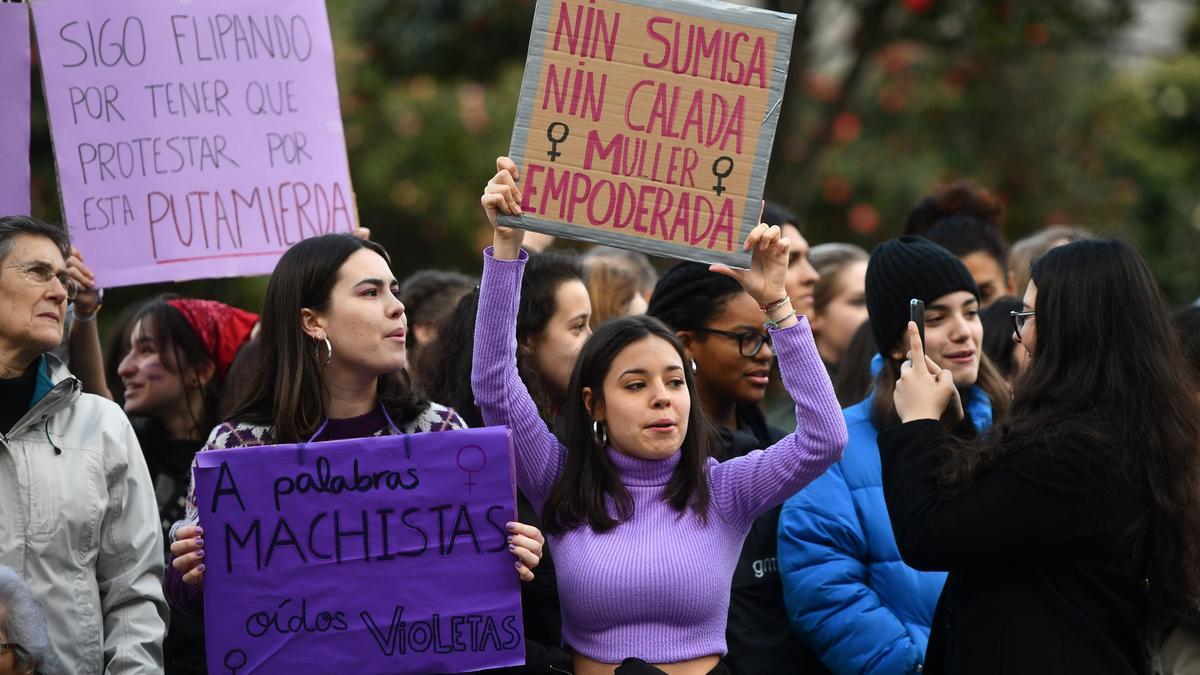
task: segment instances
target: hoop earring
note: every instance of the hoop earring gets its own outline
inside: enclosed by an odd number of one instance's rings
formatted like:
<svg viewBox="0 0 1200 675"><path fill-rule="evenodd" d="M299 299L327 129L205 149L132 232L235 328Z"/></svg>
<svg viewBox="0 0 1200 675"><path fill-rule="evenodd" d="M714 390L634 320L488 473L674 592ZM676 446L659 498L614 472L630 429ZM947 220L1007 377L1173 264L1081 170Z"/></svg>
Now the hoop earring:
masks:
<svg viewBox="0 0 1200 675"><path fill-rule="evenodd" d="M594 441L600 449L605 449L607 444L607 435L603 425L604 424L597 420L593 420L592 431Z"/></svg>
<svg viewBox="0 0 1200 675"><path fill-rule="evenodd" d="M328 366L332 359L333 353L332 345L327 336L320 341L317 341L315 348L315 355L320 367L324 367ZM320 348L323 341L328 353L326 358L323 361L320 356Z"/></svg>

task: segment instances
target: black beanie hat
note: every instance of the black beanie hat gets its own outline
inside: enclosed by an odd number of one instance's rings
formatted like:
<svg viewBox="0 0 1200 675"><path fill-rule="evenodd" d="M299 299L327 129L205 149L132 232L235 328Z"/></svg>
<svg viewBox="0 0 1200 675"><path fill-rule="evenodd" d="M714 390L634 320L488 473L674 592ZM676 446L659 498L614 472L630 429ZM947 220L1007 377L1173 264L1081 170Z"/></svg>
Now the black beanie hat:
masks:
<svg viewBox="0 0 1200 675"><path fill-rule="evenodd" d="M871 255L866 274L866 298L871 329L881 352L885 354L896 345L902 336L909 320L909 303L914 298L929 303L946 294L958 291L968 291L978 299L980 295L977 285L965 265L946 249L922 237L905 236L884 242L876 247Z"/></svg>

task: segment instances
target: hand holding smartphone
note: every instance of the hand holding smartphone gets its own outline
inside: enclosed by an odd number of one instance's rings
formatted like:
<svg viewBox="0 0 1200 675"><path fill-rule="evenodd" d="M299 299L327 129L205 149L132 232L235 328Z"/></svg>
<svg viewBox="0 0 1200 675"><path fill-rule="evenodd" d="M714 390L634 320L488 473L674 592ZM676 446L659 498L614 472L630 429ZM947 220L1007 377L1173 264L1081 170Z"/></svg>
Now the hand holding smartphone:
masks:
<svg viewBox="0 0 1200 675"><path fill-rule="evenodd" d="M910 300L910 320L916 324L921 342L923 348L925 344L925 303L921 300L915 298Z"/></svg>

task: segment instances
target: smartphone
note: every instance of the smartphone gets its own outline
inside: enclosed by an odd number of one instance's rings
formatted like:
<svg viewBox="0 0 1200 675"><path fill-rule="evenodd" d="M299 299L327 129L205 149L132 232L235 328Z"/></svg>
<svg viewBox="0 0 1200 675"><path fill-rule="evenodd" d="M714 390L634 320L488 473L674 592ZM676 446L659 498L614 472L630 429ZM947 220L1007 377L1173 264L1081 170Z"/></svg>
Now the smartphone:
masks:
<svg viewBox="0 0 1200 675"><path fill-rule="evenodd" d="M918 329L922 347L924 347L925 335L925 304L922 300L916 299L910 299L910 320L915 323Z"/></svg>

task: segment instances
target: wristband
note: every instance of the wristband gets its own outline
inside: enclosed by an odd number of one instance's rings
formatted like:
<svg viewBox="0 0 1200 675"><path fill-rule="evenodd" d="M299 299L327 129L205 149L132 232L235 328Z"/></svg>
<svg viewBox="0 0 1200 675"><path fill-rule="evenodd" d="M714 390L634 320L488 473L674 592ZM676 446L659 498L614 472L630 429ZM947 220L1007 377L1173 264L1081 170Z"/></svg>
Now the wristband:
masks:
<svg viewBox="0 0 1200 675"><path fill-rule="evenodd" d="M780 324L788 319L792 317L797 317L796 313L793 308L789 313L777 320L773 320L768 317L765 318L763 325L764 328L769 330L773 329L776 330L780 330L781 328Z"/></svg>
<svg viewBox="0 0 1200 675"><path fill-rule="evenodd" d="M782 299L765 305L759 304L760 308L765 314L777 308L790 301L790 297L786 295Z"/></svg>
<svg viewBox="0 0 1200 675"><path fill-rule="evenodd" d="M90 314L86 315L82 315L76 312L74 302L71 303L70 309L74 321L85 323L95 321L99 311L103 307L104 289L97 289L98 299L98 303L94 311Z"/></svg>

